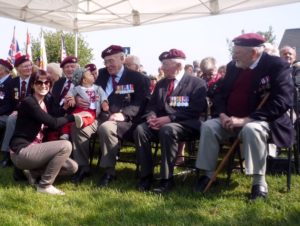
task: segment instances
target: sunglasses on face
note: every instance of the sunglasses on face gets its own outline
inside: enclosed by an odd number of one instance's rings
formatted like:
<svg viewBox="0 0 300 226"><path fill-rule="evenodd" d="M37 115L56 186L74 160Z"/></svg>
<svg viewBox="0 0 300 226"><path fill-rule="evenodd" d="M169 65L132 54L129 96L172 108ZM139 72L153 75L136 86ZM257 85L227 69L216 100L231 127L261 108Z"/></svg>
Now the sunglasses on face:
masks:
<svg viewBox="0 0 300 226"><path fill-rule="evenodd" d="M38 80L34 82L36 83L35 84L39 86L42 86L43 84L47 86L51 85L50 84L50 81L46 80L48 81L42 81Z"/></svg>

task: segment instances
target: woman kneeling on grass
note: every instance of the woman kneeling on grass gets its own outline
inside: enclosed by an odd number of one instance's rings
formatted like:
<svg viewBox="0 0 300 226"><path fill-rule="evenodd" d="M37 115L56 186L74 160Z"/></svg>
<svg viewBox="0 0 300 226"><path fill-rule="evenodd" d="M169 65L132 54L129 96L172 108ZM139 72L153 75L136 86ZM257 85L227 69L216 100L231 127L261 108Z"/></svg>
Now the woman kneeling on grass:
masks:
<svg viewBox="0 0 300 226"><path fill-rule="evenodd" d="M23 170L31 185L36 185L38 192L46 193L56 195L64 195L65 193L52 185L57 175L71 175L77 172L78 167L77 163L69 158L72 150L72 146L70 142L65 140L61 140L42 143L44 129L46 126L53 129L57 129L67 123L75 120L75 117L81 117L80 113L57 118L53 117L47 113L47 108L44 99L51 87L51 81L46 72L40 69L35 76L31 85L33 95L25 98L21 103L18 110L18 115L15 130L10 144L11 152L11 158L15 166ZM36 178L40 178L39 182Z"/></svg>

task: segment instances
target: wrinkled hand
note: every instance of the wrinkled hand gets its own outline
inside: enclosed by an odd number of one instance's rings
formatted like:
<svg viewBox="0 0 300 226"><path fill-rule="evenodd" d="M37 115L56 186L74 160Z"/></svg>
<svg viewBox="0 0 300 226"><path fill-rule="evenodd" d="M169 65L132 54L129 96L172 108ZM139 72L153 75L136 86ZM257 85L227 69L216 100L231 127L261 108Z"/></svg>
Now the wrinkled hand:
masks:
<svg viewBox="0 0 300 226"><path fill-rule="evenodd" d="M81 108L88 109L90 104L90 103L79 96L77 96L75 97L76 105L76 106Z"/></svg>
<svg viewBox="0 0 300 226"><path fill-rule="evenodd" d="M164 125L171 122L170 118L167 116L158 117L158 119L155 115L155 117L149 117L147 120L147 122L150 128L156 130L158 130Z"/></svg>
<svg viewBox="0 0 300 226"><path fill-rule="evenodd" d="M242 118L234 117L235 116L228 117L226 114L222 113L221 112L220 117L222 127L229 130L233 130L233 129L238 127L242 127L249 122L254 121L251 118L247 117Z"/></svg>
<svg viewBox="0 0 300 226"><path fill-rule="evenodd" d="M74 116L77 115L81 117L92 117L91 113L86 111L82 111L82 112L75 113L73 114Z"/></svg>
<svg viewBox="0 0 300 226"><path fill-rule="evenodd" d="M121 113L114 113L111 115L110 116L108 120L111 121L125 121L125 118L123 114Z"/></svg>
<svg viewBox="0 0 300 226"><path fill-rule="evenodd" d="M104 101L101 105L102 110L105 111L109 111L109 105L107 101Z"/></svg>
<svg viewBox="0 0 300 226"><path fill-rule="evenodd" d="M74 107L76 103L75 100L76 99L72 96L65 96L64 101L64 105L66 103L68 107Z"/></svg>
<svg viewBox="0 0 300 226"><path fill-rule="evenodd" d="M11 116L17 116L18 114L18 112L17 111L13 111L10 115Z"/></svg>

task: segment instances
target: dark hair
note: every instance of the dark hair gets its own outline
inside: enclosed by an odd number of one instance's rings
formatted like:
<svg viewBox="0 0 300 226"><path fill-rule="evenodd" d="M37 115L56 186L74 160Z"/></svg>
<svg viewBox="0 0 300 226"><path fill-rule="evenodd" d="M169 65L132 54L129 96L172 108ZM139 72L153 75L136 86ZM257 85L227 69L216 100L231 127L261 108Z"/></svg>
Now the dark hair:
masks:
<svg viewBox="0 0 300 226"><path fill-rule="evenodd" d="M42 75L43 77L46 76L46 80L50 82L50 84L49 88L53 87L52 86L52 81L50 77L45 70L40 69L38 70L33 74L32 73L32 77L31 81L32 81L31 87L33 87L34 83L39 80ZM34 91L32 88L32 93L34 93Z"/></svg>

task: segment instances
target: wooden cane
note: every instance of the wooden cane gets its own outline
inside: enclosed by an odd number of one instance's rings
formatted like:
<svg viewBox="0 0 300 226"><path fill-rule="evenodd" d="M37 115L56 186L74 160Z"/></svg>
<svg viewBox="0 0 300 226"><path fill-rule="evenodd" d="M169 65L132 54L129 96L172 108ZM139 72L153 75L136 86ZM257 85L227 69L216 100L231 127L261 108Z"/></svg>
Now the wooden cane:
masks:
<svg viewBox="0 0 300 226"><path fill-rule="evenodd" d="M209 182L206 186L203 192L204 194L210 188L212 184L215 180L217 176L224 167L224 166L227 162L230 156L234 153L235 149L240 142L239 138L236 138L234 142L222 160L218 166ZM269 92L268 93L267 92L258 106L257 109L258 110L264 105L270 94Z"/></svg>

